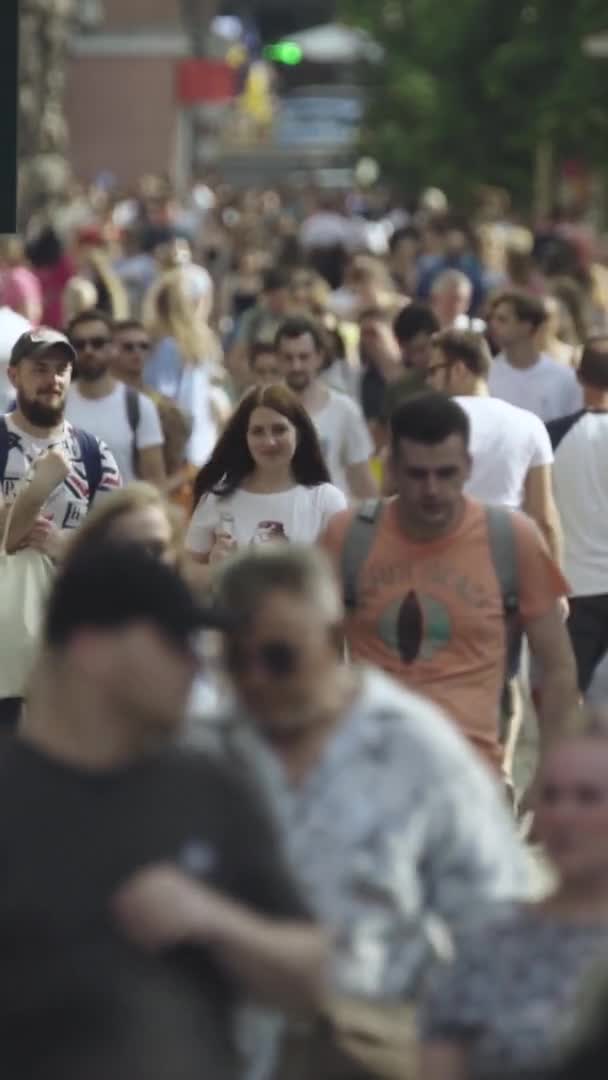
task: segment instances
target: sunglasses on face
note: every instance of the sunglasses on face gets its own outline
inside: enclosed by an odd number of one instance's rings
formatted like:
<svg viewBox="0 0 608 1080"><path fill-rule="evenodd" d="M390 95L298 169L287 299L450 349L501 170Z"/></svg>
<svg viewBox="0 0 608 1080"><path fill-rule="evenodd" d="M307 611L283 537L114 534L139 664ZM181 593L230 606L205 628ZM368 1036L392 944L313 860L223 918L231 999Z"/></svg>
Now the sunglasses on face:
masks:
<svg viewBox="0 0 608 1080"><path fill-rule="evenodd" d="M88 346L95 350L99 350L110 343L110 338L97 336L89 338L73 338L71 344L76 351L84 351Z"/></svg>
<svg viewBox="0 0 608 1080"><path fill-rule="evenodd" d="M258 667L269 677L275 679L281 679L290 677L295 673L298 667L298 653L295 647L283 641L268 641L251 650L245 649L242 644L236 641L232 641L227 645L226 656L227 667L232 673L240 675L247 674L253 666Z"/></svg>
<svg viewBox="0 0 608 1080"><path fill-rule="evenodd" d="M150 349L150 343L146 341L123 341L119 343L119 347L127 353L133 353L138 351L145 352Z"/></svg>

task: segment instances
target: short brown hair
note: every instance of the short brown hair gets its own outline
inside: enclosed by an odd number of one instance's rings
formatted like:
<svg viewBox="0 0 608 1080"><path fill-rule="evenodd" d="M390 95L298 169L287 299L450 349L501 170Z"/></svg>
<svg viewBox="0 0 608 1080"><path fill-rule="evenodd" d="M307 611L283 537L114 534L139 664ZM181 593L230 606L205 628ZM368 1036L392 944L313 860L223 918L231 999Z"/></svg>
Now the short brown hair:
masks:
<svg viewBox="0 0 608 1080"><path fill-rule="evenodd" d="M256 341L250 347L248 357L250 367L254 369L257 359L261 356L271 355L276 357L276 351L275 346L271 343Z"/></svg>
<svg viewBox="0 0 608 1080"><path fill-rule="evenodd" d="M530 323L535 331L547 320L547 314L542 300L523 290L512 289L501 292L494 300L491 307L491 313L501 304L507 304L511 306L518 320Z"/></svg>
<svg viewBox="0 0 608 1080"><path fill-rule="evenodd" d="M316 351L323 354L327 351L327 343L322 326L315 320L306 316L290 316L283 321L276 332L274 343L274 349L279 350L281 343L284 339L292 340L307 335L312 338Z"/></svg>
<svg viewBox="0 0 608 1080"><path fill-rule="evenodd" d="M449 329L434 335L432 341L433 345L441 350L450 363L461 361L472 374L481 378L487 378L491 364L491 355L489 347L484 337L477 333L470 331L461 331Z"/></svg>
<svg viewBox="0 0 608 1080"><path fill-rule="evenodd" d="M597 335L587 341L584 347L578 371L579 380L584 385L606 391L608 387L608 335Z"/></svg>

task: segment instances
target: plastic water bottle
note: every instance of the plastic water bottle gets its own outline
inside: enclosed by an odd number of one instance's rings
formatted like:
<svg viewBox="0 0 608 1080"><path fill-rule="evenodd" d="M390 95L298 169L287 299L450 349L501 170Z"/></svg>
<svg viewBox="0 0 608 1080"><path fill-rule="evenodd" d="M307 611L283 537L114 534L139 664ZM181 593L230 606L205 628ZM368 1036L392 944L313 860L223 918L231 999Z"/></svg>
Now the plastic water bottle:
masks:
<svg viewBox="0 0 608 1080"><path fill-rule="evenodd" d="M218 532L232 540L234 537L234 516L229 511L222 511L220 515L220 520Z"/></svg>

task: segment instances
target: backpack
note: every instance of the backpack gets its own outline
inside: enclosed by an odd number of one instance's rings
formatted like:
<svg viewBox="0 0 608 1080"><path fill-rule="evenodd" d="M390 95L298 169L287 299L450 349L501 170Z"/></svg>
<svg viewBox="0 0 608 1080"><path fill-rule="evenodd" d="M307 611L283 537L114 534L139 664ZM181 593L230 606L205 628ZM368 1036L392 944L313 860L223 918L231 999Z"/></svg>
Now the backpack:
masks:
<svg viewBox="0 0 608 1080"><path fill-rule="evenodd" d="M89 493L89 508L101 483L103 469L101 451L98 441L94 436L79 428L73 427L73 433L78 444L85 471ZM0 416L0 484L4 477L9 453L9 430L4 416Z"/></svg>
<svg viewBox="0 0 608 1080"><path fill-rule="evenodd" d="M516 543L511 511L503 507L486 505L485 510L491 559L501 592L506 631L507 651L507 674L510 678L517 670L522 634L519 616L519 571L517 558ZM358 579L360 571L371 550L383 507L382 499L369 499L362 503L352 521L345 538L341 556L341 567L344 601L347 611L354 612L358 603Z"/></svg>
<svg viewBox="0 0 608 1080"><path fill-rule="evenodd" d="M157 408L164 439L163 450L163 456L167 477L173 477L184 466L185 450L192 431L193 423L191 418L171 399L156 391L145 389L146 396L150 398Z"/></svg>
<svg viewBox="0 0 608 1080"><path fill-rule="evenodd" d="M132 434L131 455L133 471L135 476L138 476L138 464L137 433L140 421L140 407L139 392L133 387L129 385L125 385L125 400L127 419Z"/></svg>

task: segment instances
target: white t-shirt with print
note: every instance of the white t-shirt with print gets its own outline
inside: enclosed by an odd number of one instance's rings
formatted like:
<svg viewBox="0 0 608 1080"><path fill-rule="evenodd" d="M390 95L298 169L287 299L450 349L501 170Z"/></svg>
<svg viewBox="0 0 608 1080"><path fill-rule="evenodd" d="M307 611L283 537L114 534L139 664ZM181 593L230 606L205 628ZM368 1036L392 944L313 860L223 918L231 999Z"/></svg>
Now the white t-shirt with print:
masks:
<svg viewBox="0 0 608 1080"><path fill-rule="evenodd" d="M233 520L232 533L238 547L281 539L304 544L314 543L333 515L346 508L345 495L331 484L324 483L313 487L298 485L283 492L268 494L254 493L241 489L222 499L211 493L202 498L193 515L186 537L186 548L198 554L207 554L213 546L215 534L221 528L221 515L230 514Z"/></svg>
<svg viewBox="0 0 608 1080"><path fill-rule="evenodd" d="M546 354L542 354L534 365L525 369L519 369L512 366L502 353L493 360L488 381L490 394L523 409L533 412L545 423L580 410L583 403L582 390L573 370L556 362Z"/></svg>
<svg viewBox="0 0 608 1080"><path fill-rule="evenodd" d="M330 389L326 405L320 411L310 414L317 430L323 455L333 484L348 495L349 489L345 467L368 461L374 452L374 446L361 410L357 403L342 393Z"/></svg>
<svg viewBox="0 0 608 1080"><path fill-rule="evenodd" d="M15 495L19 484L36 458L49 448L59 446L66 450L71 461L70 472L63 482L56 487L41 509L41 513L50 519L59 528L73 529L78 527L85 518L89 508L90 494L85 466L81 456L79 444L73 432L72 425L66 421L63 426L63 433L52 438L35 438L18 427L10 413L5 416L9 439L9 447L6 467L1 482L3 496L9 503ZM121 480L115 459L105 444L98 440L101 457L101 480L95 496L120 488Z"/></svg>
<svg viewBox="0 0 608 1080"><path fill-rule="evenodd" d="M124 484L129 483L136 479L133 467L133 435L128 418L125 385L119 382L110 394L100 399L85 398L80 392L77 383L71 386L68 394L66 416L71 423L93 434L107 444L115 458ZM157 408L152 400L139 393L139 421L135 435L135 444L138 450L163 445L164 439Z"/></svg>
<svg viewBox="0 0 608 1080"><path fill-rule="evenodd" d="M516 510L523 506L526 478L530 469L551 464L554 460L551 442L545 425L535 414L494 397L458 396L454 399L468 413L471 429L470 451L473 462L472 473L465 489L468 494L485 503L504 506Z"/></svg>

